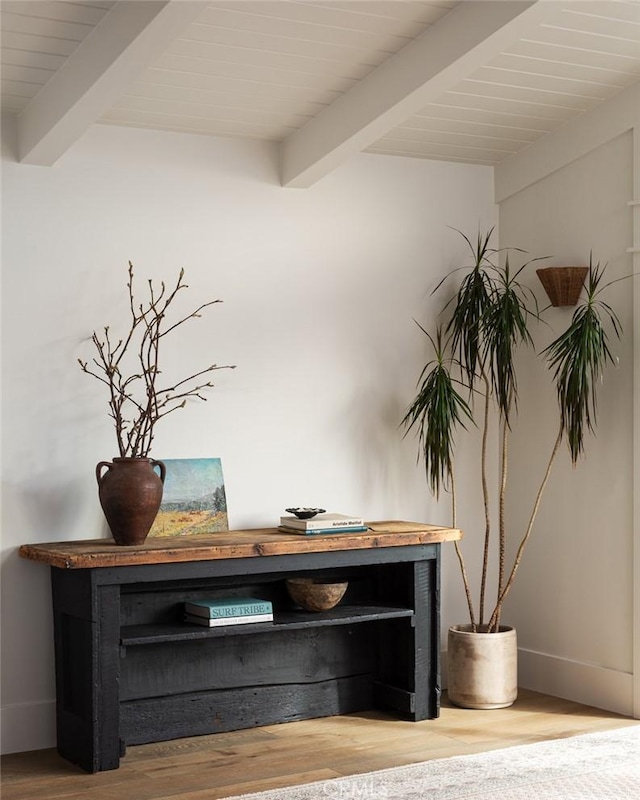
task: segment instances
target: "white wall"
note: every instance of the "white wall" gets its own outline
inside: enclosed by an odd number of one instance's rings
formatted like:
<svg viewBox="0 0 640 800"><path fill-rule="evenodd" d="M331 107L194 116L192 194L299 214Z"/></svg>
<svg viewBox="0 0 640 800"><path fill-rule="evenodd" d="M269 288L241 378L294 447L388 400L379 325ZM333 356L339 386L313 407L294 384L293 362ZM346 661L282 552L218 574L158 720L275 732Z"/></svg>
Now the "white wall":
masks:
<svg viewBox="0 0 640 800"><path fill-rule="evenodd" d="M623 322L624 338L613 345L620 366L608 369L599 391L597 436L586 439L586 457L573 469L566 445L557 460L523 564L504 615L518 630L520 653L520 682L523 686L632 715L633 711L634 520L633 516L634 340L633 281L628 280L611 287L606 297ZM628 112L635 94L629 93L574 123L497 174L497 187L511 186L514 192L500 197L501 246L519 246L541 255L551 255L547 266L588 264L591 250L595 261L608 262L607 278L614 279L633 272L632 255L626 251L633 243L633 209L627 204L633 197L634 147ZM559 424L555 394L545 368L531 356L523 360L520 422L512 436L509 509L511 531L523 532L538 482L544 470ZM540 350L567 325L573 309L552 309L547 316L549 328L540 327L536 341ZM527 280L542 302L549 303L536 277Z"/></svg>
<svg viewBox="0 0 640 800"><path fill-rule="evenodd" d="M428 350L412 317L430 325L431 288L463 252L453 226L472 232L493 222L492 175L488 168L362 155L309 190L284 190L277 183L276 150L267 144L95 126L53 169L15 164L13 126L9 120L3 136L3 196L2 612L3 750L7 752L53 746L54 685L48 568L18 558L19 544L106 536L94 478L94 464L117 453L101 385L81 373L75 359L92 355L87 338L95 327L126 323L126 264L132 260L141 283L149 277L172 281L183 266L192 291L183 293L188 305L217 297L224 300L167 346L166 368L195 369L212 362L237 364L237 370L219 372L209 402L191 405L158 425L154 457L219 456L223 459L231 528L272 526L287 505L310 504L376 518L417 519L447 524L450 517L429 498L414 438L402 439L399 423L411 399ZM460 620L464 610L456 567L446 554L443 627Z"/></svg>

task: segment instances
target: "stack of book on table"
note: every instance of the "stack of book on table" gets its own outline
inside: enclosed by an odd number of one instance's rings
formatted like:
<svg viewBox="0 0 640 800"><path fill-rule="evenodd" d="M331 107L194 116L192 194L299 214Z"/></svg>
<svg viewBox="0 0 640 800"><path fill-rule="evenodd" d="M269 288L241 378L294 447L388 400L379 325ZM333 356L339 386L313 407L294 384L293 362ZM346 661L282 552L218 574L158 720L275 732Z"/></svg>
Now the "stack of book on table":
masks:
<svg viewBox="0 0 640 800"><path fill-rule="evenodd" d="M210 627L267 622L273 622L273 608L271 602L257 598L247 597L231 597L229 598L222 598L185 601L184 605L185 617L185 622Z"/></svg>
<svg viewBox="0 0 640 800"><path fill-rule="evenodd" d="M283 532L307 535L314 535L333 533L355 532L368 530L363 518L334 513L322 513L308 519L300 519L295 516L281 516L279 530Z"/></svg>

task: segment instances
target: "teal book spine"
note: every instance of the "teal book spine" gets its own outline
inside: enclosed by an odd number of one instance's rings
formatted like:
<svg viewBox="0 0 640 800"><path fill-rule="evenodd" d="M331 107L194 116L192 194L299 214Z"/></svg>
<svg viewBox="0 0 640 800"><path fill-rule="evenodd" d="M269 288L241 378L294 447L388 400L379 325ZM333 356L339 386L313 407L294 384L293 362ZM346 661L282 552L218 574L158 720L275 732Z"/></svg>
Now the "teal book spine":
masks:
<svg viewBox="0 0 640 800"><path fill-rule="evenodd" d="M279 531L299 535L308 536L332 534L344 533L363 532L368 530L368 526L360 526L356 527L352 526L342 528L336 527L322 529L304 530L296 529L281 525L278 529Z"/></svg>
<svg viewBox="0 0 640 800"><path fill-rule="evenodd" d="M271 602L257 598L243 598L236 597L207 600L189 601L184 602L184 609L186 613L213 619L222 619L241 616L252 616L273 613L273 607Z"/></svg>

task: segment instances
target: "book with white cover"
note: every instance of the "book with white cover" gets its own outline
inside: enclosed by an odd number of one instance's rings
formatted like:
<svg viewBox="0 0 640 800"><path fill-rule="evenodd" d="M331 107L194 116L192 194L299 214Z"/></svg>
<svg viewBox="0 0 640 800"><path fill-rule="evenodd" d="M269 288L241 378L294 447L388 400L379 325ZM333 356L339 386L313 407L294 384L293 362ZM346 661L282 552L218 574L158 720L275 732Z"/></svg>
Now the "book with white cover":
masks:
<svg viewBox="0 0 640 800"><path fill-rule="evenodd" d="M300 519L294 516L282 516L280 519L280 525L287 527L305 531L320 530L325 530L333 528L361 528L366 526L362 517L355 517L347 515L334 513L321 513L309 519Z"/></svg>
<svg viewBox="0 0 640 800"><path fill-rule="evenodd" d="M266 613L264 614L246 615L222 618L210 618L189 614L185 614L185 622L208 627L214 627L244 624L273 622L273 613Z"/></svg>
<svg viewBox="0 0 640 800"><path fill-rule="evenodd" d="M350 533L365 532L370 529L366 526L357 526L337 527L322 529L316 529L304 530L291 527L284 525L279 525L277 530L283 533L308 536L321 535L327 535L343 533Z"/></svg>

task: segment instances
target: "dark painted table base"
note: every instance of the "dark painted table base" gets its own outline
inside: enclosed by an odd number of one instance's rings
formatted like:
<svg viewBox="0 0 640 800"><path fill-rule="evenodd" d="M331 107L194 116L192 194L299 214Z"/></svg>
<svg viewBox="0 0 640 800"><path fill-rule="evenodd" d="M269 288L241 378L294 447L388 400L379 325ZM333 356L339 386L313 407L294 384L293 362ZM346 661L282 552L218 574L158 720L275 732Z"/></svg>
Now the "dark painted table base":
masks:
<svg viewBox="0 0 640 800"><path fill-rule="evenodd" d="M128 745L379 708L411 721L433 718L439 715L439 543L236 558L70 569L51 566L55 631L58 750L62 756L90 772L117 768ZM230 594L257 596L274 602L275 624L253 624L230 627L204 628L182 622L184 600ZM286 595L285 577L305 575L347 579L350 587L340 605L329 612L311 613L298 609Z"/></svg>

